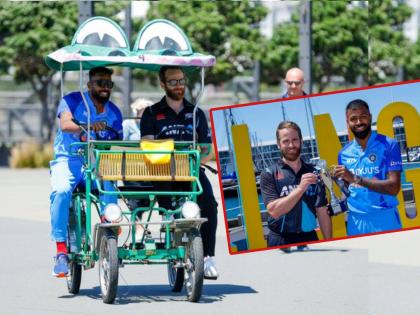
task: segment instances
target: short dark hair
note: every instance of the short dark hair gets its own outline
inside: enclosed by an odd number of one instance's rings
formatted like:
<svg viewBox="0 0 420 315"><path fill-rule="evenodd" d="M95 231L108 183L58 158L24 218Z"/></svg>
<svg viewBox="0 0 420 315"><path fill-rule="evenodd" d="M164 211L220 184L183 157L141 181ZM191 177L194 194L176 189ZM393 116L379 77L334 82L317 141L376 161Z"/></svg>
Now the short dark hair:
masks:
<svg viewBox="0 0 420 315"><path fill-rule="evenodd" d="M100 74L112 75L113 74L113 70L109 68L104 67L100 66L102 67L98 67L92 68L89 72L89 81L92 81L92 79L95 75Z"/></svg>
<svg viewBox="0 0 420 315"><path fill-rule="evenodd" d="M181 67L179 66L162 66L159 71L159 79L161 82L165 82L165 75L167 70L179 70L183 72L185 74Z"/></svg>
<svg viewBox="0 0 420 315"><path fill-rule="evenodd" d="M346 107L346 113L350 110L354 110L360 108L360 107L364 107L370 112L368 104L364 100L358 99L356 99L349 102Z"/></svg>
<svg viewBox="0 0 420 315"><path fill-rule="evenodd" d="M294 122L292 121L284 121L280 122L276 130L276 137L278 144L280 141L279 130L288 128L293 129L297 131L300 139L302 142L302 135L300 127Z"/></svg>

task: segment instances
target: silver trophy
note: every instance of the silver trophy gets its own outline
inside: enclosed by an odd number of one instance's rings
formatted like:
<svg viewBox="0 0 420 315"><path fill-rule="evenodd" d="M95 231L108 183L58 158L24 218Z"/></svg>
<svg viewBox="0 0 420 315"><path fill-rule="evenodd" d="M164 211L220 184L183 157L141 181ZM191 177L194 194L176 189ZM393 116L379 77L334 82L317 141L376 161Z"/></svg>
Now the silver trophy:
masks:
<svg viewBox="0 0 420 315"><path fill-rule="evenodd" d="M328 168L326 161L319 159L315 167L318 171L318 175L328 189L331 197L330 199L330 203L328 207L328 211L330 215L336 215L348 211L346 199L350 194L350 192L344 181L340 178L335 177L333 176L334 170L334 166ZM334 181L337 184L345 196L343 199L339 199L334 192L333 185Z"/></svg>

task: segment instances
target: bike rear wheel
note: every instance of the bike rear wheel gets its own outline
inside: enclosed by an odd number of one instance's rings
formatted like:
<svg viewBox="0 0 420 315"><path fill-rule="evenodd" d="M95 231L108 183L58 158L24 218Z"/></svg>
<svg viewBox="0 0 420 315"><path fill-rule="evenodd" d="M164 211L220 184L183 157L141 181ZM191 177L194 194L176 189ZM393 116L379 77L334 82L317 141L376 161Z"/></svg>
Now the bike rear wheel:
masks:
<svg viewBox="0 0 420 315"><path fill-rule="evenodd" d="M109 304L113 303L116 297L118 288L118 272L119 270L117 240L115 236L111 231L108 231L102 235L100 244L99 255L99 275L100 285L102 296L103 302Z"/></svg>
<svg viewBox="0 0 420 315"><path fill-rule="evenodd" d="M186 264L185 268L184 283L186 289L187 297L188 301L193 302L197 302L201 297L203 284L204 274L204 265L203 246L201 237L197 229L195 229L190 232L189 239L187 246L185 262Z"/></svg>

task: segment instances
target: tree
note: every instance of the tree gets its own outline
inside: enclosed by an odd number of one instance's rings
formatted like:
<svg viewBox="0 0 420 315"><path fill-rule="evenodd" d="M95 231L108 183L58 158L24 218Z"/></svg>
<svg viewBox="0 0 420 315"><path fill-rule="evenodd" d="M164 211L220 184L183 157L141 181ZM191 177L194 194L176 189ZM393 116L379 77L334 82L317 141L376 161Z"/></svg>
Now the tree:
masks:
<svg viewBox="0 0 420 315"><path fill-rule="evenodd" d="M367 81L368 31L367 19L368 15L367 9L360 6L351 4L346 1L312 1L312 76L320 93L331 83L333 76L341 76L348 82L355 82L357 77L361 74ZM267 55L262 59L263 67L263 80L270 84L279 84L288 69L299 65L299 12L294 12L291 21L277 26L274 30L273 36L268 44Z"/></svg>
<svg viewBox="0 0 420 315"><path fill-rule="evenodd" d="M404 79L407 80L412 80L419 79L420 67L420 37L415 44L410 45L408 55L404 63Z"/></svg>
<svg viewBox="0 0 420 315"><path fill-rule="evenodd" d="M0 54L0 71L6 72L13 68L14 79L17 84L25 82L29 82L42 105L42 119L44 127L42 131L42 142L51 140L56 114L56 107L49 109L48 90L55 72L48 68L44 61L45 56L59 48L70 44L72 37L78 26L78 2L0 2ZM111 16L120 11L126 3L120 1L118 2L96 4L95 8L98 15ZM58 89L60 83L56 83L54 90ZM57 104L57 98L53 103Z"/></svg>
<svg viewBox="0 0 420 315"><path fill-rule="evenodd" d="M264 39L259 31L258 24L266 15L267 9L258 2L244 1L168 1L151 2L147 16L148 20L163 17L174 22L185 32L191 43L193 50L200 53L213 55L217 57L216 64L207 73L206 82L218 85L252 68L255 59L260 59L264 53Z"/></svg>
<svg viewBox="0 0 420 315"><path fill-rule="evenodd" d="M400 66L403 66L405 62L409 60L410 54L413 51L408 40L404 35L402 26L410 17L412 13L412 9L407 5L401 1L383 0L371 0L369 3L369 48L370 52L369 65L369 84L374 84L392 81L394 80Z"/></svg>
<svg viewBox="0 0 420 315"><path fill-rule="evenodd" d="M14 79L17 84L25 82L29 82L42 105L42 118L45 128L41 131L43 140L48 140L51 136L51 131L55 115L48 109L48 88L55 72L46 67L44 60L45 56L59 47L68 44L77 24L77 3L28 3L2 2L0 6L0 42L0 63L6 66L1 70L8 70L11 66L14 71Z"/></svg>

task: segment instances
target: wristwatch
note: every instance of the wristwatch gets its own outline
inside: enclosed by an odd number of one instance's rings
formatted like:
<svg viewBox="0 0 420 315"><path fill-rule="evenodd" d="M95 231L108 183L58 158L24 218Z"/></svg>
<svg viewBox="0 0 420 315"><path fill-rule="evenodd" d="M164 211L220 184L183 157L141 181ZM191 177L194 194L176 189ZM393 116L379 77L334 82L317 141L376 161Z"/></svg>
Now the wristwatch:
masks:
<svg viewBox="0 0 420 315"><path fill-rule="evenodd" d="M354 180L354 184L358 185L362 185L361 184L363 180L364 179L360 176L356 175L354 175L353 180Z"/></svg>

